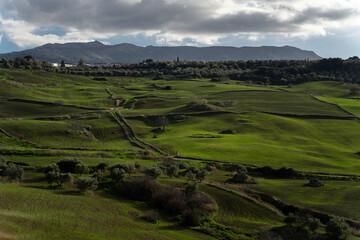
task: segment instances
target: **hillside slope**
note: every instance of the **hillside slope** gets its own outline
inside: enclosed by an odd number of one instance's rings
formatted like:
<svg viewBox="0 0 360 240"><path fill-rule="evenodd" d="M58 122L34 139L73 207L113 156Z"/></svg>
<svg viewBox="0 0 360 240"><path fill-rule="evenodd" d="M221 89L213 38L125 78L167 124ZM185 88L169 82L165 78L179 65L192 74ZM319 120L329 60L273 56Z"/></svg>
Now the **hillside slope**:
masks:
<svg viewBox="0 0 360 240"><path fill-rule="evenodd" d="M105 45L97 41L93 42L83 43L52 44L48 44L38 47L18 52L0 54L0 56L9 59L30 55L37 59L52 62L59 62L62 60L69 63L77 63L81 57L88 63L112 63L116 62L123 63L133 63L140 62L146 59L152 59L158 61L172 61L178 57L183 60L213 61L234 60L302 60L306 59L313 60L322 59L318 55L311 51L307 51L288 46L280 47L267 46L257 47L240 47L242 48L217 46L218 47L190 47L186 46L170 47L162 47L152 46L142 47L130 44Z"/></svg>

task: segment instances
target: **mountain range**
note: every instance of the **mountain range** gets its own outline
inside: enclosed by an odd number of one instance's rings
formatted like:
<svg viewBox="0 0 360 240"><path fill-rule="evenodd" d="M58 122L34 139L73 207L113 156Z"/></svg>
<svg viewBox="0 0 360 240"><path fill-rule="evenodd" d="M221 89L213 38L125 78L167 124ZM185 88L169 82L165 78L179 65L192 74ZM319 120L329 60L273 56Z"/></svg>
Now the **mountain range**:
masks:
<svg viewBox="0 0 360 240"><path fill-rule="evenodd" d="M172 61L178 58L182 60L214 61L237 60L306 60L317 60L322 58L315 53L290 46L276 47L272 46L252 47L228 47L224 46L202 47L181 46L173 47L167 47L150 46L142 47L126 43L114 45L106 45L98 41L83 43L47 44L35 48L22 51L0 54L0 58L13 59L30 55L37 59L54 63L58 63L63 60L67 63L77 63L81 57L85 63L132 63L141 62L147 59L152 59L156 61Z"/></svg>

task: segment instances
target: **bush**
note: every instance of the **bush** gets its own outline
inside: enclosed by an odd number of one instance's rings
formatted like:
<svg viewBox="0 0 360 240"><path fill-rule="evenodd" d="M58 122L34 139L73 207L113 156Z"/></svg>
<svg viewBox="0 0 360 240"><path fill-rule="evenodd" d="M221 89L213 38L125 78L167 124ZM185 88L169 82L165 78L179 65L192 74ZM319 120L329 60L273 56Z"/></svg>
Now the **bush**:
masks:
<svg viewBox="0 0 360 240"><path fill-rule="evenodd" d="M199 211L195 210L186 210L182 215L182 223L187 226L196 226L200 225L200 218L201 216Z"/></svg>
<svg viewBox="0 0 360 240"><path fill-rule="evenodd" d="M203 169L199 171L196 175L196 179L198 179L201 184L202 180L204 180L208 175L209 174L207 170Z"/></svg>
<svg viewBox="0 0 360 240"><path fill-rule="evenodd" d="M189 171L188 171L185 176L189 181L191 181L195 180L196 176L193 172Z"/></svg>
<svg viewBox="0 0 360 240"><path fill-rule="evenodd" d="M159 215L158 211L154 209L150 209L150 210L145 211L145 216L141 217L145 220L151 223L155 224L159 222L160 215Z"/></svg>
<svg viewBox="0 0 360 240"><path fill-rule="evenodd" d="M150 167L145 170L145 175L150 177L154 179L156 179L162 175L162 170L157 166L152 166L154 167Z"/></svg>
<svg viewBox="0 0 360 240"><path fill-rule="evenodd" d="M309 183L305 184L305 186L314 187L318 187L323 186L322 182L320 180L312 178L312 179L309 180Z"/></svg>
<svg viewBox="0 0 360 240"><path fill-rule="evenodd" d="M109 165L109 163L107 162L100 162L96 167L96 169L102 171L106 171L108 169Z"/></svg>
<svg viewBox="0 0 360 240"><path fill-rule="evenodd" d="M51 184L56 183L58 187L62 186L62 184L67 182L72 183L73 181L73 177L71 173L62 173L54 171L53 171L46 173L46 178L48 183Z"/></svg>
<svg viewBox="0 0 360 240"><path fill-rule="evenodd" d="M117 184L118 184L124 181L126 176L125 170L117 168L113 168L110 175L112 180Z"/></svg>
<svg viewBox="0 0 360 240"><path fill-rule="evenodd" d="M343 219L337 218L333 218L327 223L326 227L326 231L329 235L331 239L346 239L348 235L348 230L349 226Z"/></svg>
<svg viewBox="0 0 360 240"><path fill-rule="evenodd" d="M285 217L284 222L285 223L288 225L290 225L290 226L294 224L297 220L296 214L295 216L293 213L290 213L289 215Z"/></svg>
<svg viewBox="0 0 360 240"><path fill-rule="evenodd" d="M23 180L24 172L23 168L14 164L11 163L7 165L3 173L3 176L7 178L8 180L13 181L21 181Z"/></svg>
<svg viewBox="0 0 360 240"><path fill-rule="evenodd" d="M83 163L79 163L75 165L75 170L74 168L75 173L82 174L80 175L88 173L89 171L88 167Z"/></svg>
<svg viewBox="0 0 360 240"><path fill-rule="evenodd" d="M315 231L321 226L321 223L319 219L315 218L311 218L313 217L307 219L307 225L308 225L310 230L314 232Z"/></svg>
<svg viewBox="0 0 360 240"><path fill-rule="evenodd" d="M6 163L6 160L2 157L0 155L0 176L4 179L6 179L10 181L23 181L24 171L22 167L9 162Z"/></svg>
<svg viewBox="0 0 360 240"><path fill-rule="evenodd" d="M136 167L134 163L132 162L128 162L126 163L119 163L114 165L110 168L110 172L111 171L116 168L121 169L122 169L127 173L128 173L130 178L131 174L135 172L137 168Z"/></svg>
<svg viewBox="0 0 360 240"><path fill-rule="evenodd" d="M195 194L198 190L198 183L196 182L189 182L191 183L187 183L185 187L184 191L186 195L191 195Z"/></svg>
<svg viewBox="0 0 360 240"><path fill-rule="evenodd" d="M172 178L175 176L175 178L178 174L179 169L178 166L174 165L167 167L166 170L167 175Z"/></svg>
<svg viewBox="0 0 360 240"><path fill-rule="evenodd" d="M76 158L67 158L69 157L65 158L56 163L60 169L61 172L65 172L65 173L69 172L72 173L76 173L76 165L79 164L84 164L83 162Z"/></svg>
<svg viewBox="0 0 360 240"><path fill-rule="evenodd" d="M260 173L265 177L276 178L295 178L300 176L301 175L294 170L295 169L289 168L285 168L285 167L278 169L273 169L273 168L269 166L264 166L266 167L258 168L254 171L256 171Z"/></svg>
<svg viewBox="0 0 360 240"><path fill-rule="evenodd" d="M82 193L89 190L96 190L98 185L98 181L96 179L87 177L79 177L77 183L77 187Z"/></svg>
<svg viewBox="0 0 360 240"><path fill-rule="evenodd" d="M59 166L55 164L52 164L44 168L44 172L45 174L49 172L54 172L52 171L56 172L60 172L60 170Z"/></svg>
<svg viewBox="0 0 360 240"><path fill-rule="evenodd" d="M247 174L243 173L239 173L235 174L232 178L228 180L228 182L233 183L239 183L252 184L256 184L257 182L254 178L250 178Z"/></svg>
<svg viewBox="0 0 360 240"><path fill-rule="evenodd" d="M216 209L214 202L211 198L206 195L197 192L197 183L195 182L191 187L187 187L187 190L181 191L179 189L162 185L152 178L136 178L133 182L124 182L116 187L116 191L121 195L135 200L148 202L147 203L151 206L164 210L171 214L178 215L182 215L183 223L190 226L197 225L200 223L200 217L205 216L217 210Z"/></svg>

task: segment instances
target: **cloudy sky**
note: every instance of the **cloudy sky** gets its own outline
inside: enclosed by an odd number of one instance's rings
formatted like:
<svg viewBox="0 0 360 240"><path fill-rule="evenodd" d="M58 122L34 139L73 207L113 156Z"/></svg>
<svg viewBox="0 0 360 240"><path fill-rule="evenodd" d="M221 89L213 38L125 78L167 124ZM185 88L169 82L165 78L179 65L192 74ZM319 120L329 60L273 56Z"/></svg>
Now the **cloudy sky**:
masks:
<svg viewBox="0 0 360 240"><path fill-rule="evenodd" d="M347 58L355 55L360 56L360 0L220 0L0 0L0 52L10 52L38 46L49 43L84 42L98 40L107 44L116 44L126 42L142 46L153 45L183 45L206 46L213 45L240 46L260 46L267 45L280 46L289 45L308 50L312 50L324 57L340 57Z"/></svg>

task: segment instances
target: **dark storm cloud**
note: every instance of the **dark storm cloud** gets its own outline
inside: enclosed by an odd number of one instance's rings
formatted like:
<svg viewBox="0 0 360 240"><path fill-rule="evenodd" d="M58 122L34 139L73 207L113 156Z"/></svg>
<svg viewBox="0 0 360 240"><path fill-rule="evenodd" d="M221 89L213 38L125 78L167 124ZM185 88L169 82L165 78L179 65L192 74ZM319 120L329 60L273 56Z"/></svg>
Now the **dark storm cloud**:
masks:
<svg viewBox="0 0 360 240"><path fill-rule="evenodd" d="M197 1L196 3L181 1L168 3L164 0L145 0L135 3L131 1L111 0L102 1L97 0L3 0L2 5L20 19L39 26L56 25L69 29L87 30L106 33L125 33L129 31L158 31L184 33L207 33L216 34L249 33L255 32L262 33L290 33L298 31L303 24L311 23L316 24L324 19L328 21L337 21L348 18L357 14L353 9L339 9L321 10L313 8L306 8L302 11L297 11L286 5L282 5L281 1L256 1L274 7L274 11L292 11L293 17L281 21L272 11L260 11L263 9L256 9L252 12L240 10L236 13L217 16L217 8L221 6L219 2Z"/></svg>

